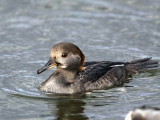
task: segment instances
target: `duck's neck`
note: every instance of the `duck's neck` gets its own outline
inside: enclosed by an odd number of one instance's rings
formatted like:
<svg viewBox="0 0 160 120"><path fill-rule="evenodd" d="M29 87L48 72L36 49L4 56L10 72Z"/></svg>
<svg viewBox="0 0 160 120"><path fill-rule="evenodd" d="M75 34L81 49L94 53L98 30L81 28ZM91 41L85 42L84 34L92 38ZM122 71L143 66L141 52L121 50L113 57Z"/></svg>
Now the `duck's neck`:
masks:
<svg viewBox="0 0 160 120"><path fill-rule="evenodd" d="M62 75L64 81L69 83L73 83L74 82L77 75L79 71L77 70L71 70L61 69L56 70Z"/></svg>
<svg viewBox="0 0 160 120"><path fill-rule="evenodd" d="M69 94L73 93L74 89L72 89L67 85L71 85L75 80L78 73L78 71L74 71L59 69L57 69L47 80L43 82L39 88L42 91L47 92L62 93L69 93Z"/></svg>

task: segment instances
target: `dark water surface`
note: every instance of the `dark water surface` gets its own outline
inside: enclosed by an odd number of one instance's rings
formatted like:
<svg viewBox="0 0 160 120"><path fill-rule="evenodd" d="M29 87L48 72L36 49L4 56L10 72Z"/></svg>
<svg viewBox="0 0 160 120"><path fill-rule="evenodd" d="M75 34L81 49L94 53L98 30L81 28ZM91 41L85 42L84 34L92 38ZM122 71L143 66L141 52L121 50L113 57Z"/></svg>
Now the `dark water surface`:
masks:
<svg viewBox="0 0 160 120"><path fill-rule="evenodd" d="M139 75L134 76L133 80L126 85L133 87L121 87L108 90L98 90L84 96L59 96L51 95L39 92L37 88L40 84L43 81L50 75L52 71L47 71L40 75L36 75L36 70L43 66L44 63L48 60L50 48L55 44L62 41L68 41L77 44L82 50L85 53L87 61L92 60L105 60L122 61L132 60L137 58L152 57L156 60L160 61L160 0L88 0L0 0L0 83L0 119L3 120L83 120L123 120L128 111L138 106L145 105L160 106L160 71L159 69L148 71Z"/></svg>

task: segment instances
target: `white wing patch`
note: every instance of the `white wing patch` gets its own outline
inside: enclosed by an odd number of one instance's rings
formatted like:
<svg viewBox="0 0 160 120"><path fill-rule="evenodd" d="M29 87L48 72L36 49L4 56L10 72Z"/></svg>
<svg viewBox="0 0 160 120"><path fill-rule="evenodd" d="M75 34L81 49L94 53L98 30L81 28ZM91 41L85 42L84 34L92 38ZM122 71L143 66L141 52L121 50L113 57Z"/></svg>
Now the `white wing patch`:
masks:
<svg viewBox="0 0 160 120"><path fill-rule="evenodd" d="M125 66L125 64L120 64L116 65L109 66L112 67L116 67L121 66Z"/></svg>

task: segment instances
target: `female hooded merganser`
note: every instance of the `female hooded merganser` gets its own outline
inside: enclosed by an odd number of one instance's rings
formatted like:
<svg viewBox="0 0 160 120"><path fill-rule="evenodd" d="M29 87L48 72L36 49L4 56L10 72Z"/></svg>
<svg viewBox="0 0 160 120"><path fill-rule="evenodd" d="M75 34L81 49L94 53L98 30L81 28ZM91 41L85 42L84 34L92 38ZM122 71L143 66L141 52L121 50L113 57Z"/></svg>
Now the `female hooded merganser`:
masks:
<svg viewBox="0 0 160 120"><path fill-rule="evenodd" d="M141 59L129 62L117 62L105 61L101 61L83 62L85 61L85 57L81 50L75 45L71 43L67 42L62 42L52 47L49 60L44 67L38 70L37 73L39 74L48 69L50 69L54 67L57 67L56 71L53 73L51 75L47 80L43 82L39 88L40 91L55 93L69 94L80 93L90 92L90 91L98 89L110 88L112 87L119 86L128 81L128 79L131 75L136 73L141 70L158 66L158 62L154 61L149 58Z"/></svg>

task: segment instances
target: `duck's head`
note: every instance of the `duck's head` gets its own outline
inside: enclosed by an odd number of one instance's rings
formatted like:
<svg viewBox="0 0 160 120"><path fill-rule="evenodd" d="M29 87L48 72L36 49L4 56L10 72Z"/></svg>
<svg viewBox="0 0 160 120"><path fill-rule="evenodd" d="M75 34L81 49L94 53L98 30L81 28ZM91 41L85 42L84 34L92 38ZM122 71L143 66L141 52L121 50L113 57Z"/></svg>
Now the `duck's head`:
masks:
<svg viewBox="0 0 160 120"><path fill-rule="evenodd" d="M62 69L78 71L86 69L82 66L84 66L84 63L85 57L81 50L75 45L71 43L67 42L62 42L60 43L59 43L52 47L50 54L50 58L49 60L45 65L45 66L38 70L37 69L37 74L39 74L48 69L50 69L54 67L57 67L57 69Z"/></svg>

